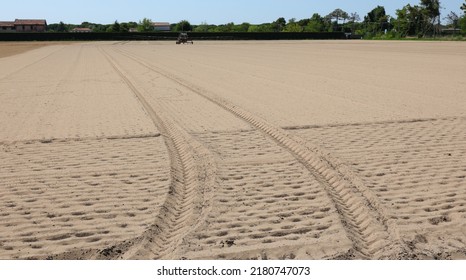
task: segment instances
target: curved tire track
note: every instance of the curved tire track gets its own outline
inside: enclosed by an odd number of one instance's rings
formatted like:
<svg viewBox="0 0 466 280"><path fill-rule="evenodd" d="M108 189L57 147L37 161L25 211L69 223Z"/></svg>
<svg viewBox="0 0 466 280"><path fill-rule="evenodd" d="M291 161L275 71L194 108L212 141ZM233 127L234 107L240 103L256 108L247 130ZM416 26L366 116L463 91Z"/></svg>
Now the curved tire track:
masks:
<svg viewBox="0 0 466 280"><path fill-rule="evenodd" d="M120 255L125 259L172 259L178 246L181 242L183 237L188 233L187 226L192 225L194 221L193 216L195 213L195 201L199 187L199 167L194 159L196 155L193 147L191 143L196 143L189 135L180 129L171 121L163 116L165 115L155 113L164 111L162 109L149 104L141 93L127 77L121 68L110 55L101 49L101 50L111 65L135 95L160 131L164 137L169 152L171 163L171 179L169 192L165 201L153 225L140 237L132 242L120 245L121 251ZM205 174L210 173L209 172L204 170Z"/></svg>
<svg viewBox="0 0 466 280"><path fill-rule="evenodd" d="M129 52L121 50L115 50L150 70L155 72L169 79L212 102L255 127L273 139L297 158L323 186L333 201L341 217L341 221L347 232L348 237L354 244L355 257L371 259L382 258L402 253L404 249L395 224L392 218L382 206L377 197L356 177L342 167L332 163L331 158L319 148L311 147L303 140L297 136L290 136L286 131L271 124L259 117L215 95L197 87L182 79L142 60Z"/></svg>

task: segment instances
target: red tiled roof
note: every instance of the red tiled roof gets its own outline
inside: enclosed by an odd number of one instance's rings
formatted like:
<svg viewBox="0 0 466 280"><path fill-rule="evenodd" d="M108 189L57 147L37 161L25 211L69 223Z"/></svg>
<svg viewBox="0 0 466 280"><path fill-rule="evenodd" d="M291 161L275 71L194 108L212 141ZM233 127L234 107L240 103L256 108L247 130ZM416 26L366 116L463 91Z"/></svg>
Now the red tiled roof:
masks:
<svg viewBox="0 0 466 280"><path fill-rule="evenodd" d="M156 26L170 26L170 23L166 22L153 22L153 24L151 25Z"/></svg>
<svg viewBox="0 0 466 280"><path fill-rule="evenodd" d="M14 27L14 22L0 21L0 27Z"/></svg>
<svg viewBox="0 0 466 280"><path fill-rule="evenodd" d="M71 30L75 31L92 31L92 29L88 28L75 28Z"/></svg>
<svg viewBox="0 0 466 280"><path fill-rule="evenodd" d="M16 25L47 25L46 20L41 20L23 19L16 19L14 23Z"/></svg>

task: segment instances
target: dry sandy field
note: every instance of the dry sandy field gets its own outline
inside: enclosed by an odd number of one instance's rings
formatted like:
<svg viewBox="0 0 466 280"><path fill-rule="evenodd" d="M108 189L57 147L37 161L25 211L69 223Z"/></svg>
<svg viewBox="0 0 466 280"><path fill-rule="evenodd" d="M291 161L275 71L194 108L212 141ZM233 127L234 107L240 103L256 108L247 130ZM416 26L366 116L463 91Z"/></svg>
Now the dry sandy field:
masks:
<svg viewBox="0 0 466 280"><path fill-rule="evenodd" d="M0 259L466 259L466 44L462 42L285 41L249 42L197 42L193 45L176 45L172 42L111 42L40 45L0 44L0 198Z"/></svg>

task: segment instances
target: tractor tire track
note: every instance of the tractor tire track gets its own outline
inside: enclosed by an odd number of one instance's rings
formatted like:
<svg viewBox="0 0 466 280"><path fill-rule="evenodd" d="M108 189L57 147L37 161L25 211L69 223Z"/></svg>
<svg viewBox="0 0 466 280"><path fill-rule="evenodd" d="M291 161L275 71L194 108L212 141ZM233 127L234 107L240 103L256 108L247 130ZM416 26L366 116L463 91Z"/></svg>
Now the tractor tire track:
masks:
<svg viewBox="0 0 466 280"><path fill-rule="evenodd" d="M120 49L114 50L133 60L148 69L155 72L172 81L228 111L263 132L287 150L299 160L322 185L333 201L340 216L341 221L347 232L348 238L353 242L354 250L353 254L356 258L375 259L402 253L404 249L394 222L389 213L383 208L377 198L361 181L348 171L336 164L332 160L321 148L311 147L303 140L297 136L289 135L286 131L271 124L265 120L241 108L178 77L144 61L135 55Z"/></svg>
<svg viewBox="0 0 466 280"><path fill-rule="evenodd" d="M212 182L212 178L215 173L213 165L209 162L205 163L200 163L194 159L199 156L206 160L205 153L196 141L163 114L163 109L155 104L150 105L146 100L143 95L129 79L119 65L108 53L100 49L113 68L135 95L164 137L169 152L171 164L171 181L168 195L153 225L140 237L135 240L121 244L111 249L112 252L118 251L110 258L139 259L173 259L176 255L176 251L184 236L189 233L188 227L195 226L195 216L203 216L195 206L200 186L199 181L201 177L207 186L203 186L204 193ZM105 249L99 253L105 253Z"/></svg>

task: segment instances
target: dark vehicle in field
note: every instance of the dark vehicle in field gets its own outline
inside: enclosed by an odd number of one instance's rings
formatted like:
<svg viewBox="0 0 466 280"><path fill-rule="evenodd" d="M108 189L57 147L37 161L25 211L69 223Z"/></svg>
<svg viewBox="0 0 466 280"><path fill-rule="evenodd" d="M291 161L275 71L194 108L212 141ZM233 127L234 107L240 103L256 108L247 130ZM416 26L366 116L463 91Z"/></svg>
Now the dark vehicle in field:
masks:
<svg viewBox="0 0 466 280"><path fill-rule="evenodd" d="M180 33L176 42L176 44L193 44L193 42L189 37L187 33Z"/></svg>

